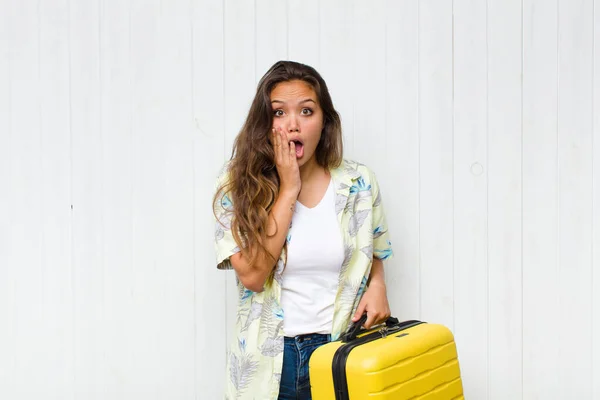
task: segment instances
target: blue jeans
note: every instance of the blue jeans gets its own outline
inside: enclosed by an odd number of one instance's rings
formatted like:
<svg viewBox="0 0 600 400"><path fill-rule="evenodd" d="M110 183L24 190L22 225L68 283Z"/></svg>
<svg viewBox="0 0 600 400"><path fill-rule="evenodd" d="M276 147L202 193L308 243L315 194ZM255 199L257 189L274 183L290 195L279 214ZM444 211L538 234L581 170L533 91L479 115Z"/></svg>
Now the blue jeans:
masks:
<svg viewBox="0 0 600 400"><path fill-rule="evenodd" d="M316 348L331 341L331 335L317 334L309 334L293 337L284 337L284 347L283 364L280 385L280 391L278 400L311 400L311 395L309 375L309 359Z"/></svg>

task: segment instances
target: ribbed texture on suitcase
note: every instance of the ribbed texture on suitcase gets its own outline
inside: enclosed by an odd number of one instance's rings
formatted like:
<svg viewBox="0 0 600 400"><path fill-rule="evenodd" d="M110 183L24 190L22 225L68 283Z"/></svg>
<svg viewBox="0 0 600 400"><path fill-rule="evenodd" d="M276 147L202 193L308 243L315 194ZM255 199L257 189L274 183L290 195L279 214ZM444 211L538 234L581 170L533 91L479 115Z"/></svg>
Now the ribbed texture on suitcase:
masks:
<svg viewBox="0 0 600 400"><path fill-rule="evenodd" d="M362 345L353 349L348 358L346 366L349 400L438 400L463 399L463 393L456 348L453 336L449 330L443 326L434 324L421 324ZM331 369L331 356L342 343L334 342L322 347L316 351L311 359L311 383L314 400L331 400L333 392L329 382L332 378Z"/></svg>

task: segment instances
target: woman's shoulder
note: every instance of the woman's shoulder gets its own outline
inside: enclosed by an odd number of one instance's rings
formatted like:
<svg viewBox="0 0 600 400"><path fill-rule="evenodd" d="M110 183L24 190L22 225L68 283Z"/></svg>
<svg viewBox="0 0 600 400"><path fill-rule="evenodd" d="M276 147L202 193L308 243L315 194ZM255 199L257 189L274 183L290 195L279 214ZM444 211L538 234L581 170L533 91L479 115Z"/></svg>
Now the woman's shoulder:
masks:
<svg viewBox="0 0 600 400"><path fill-rule="evenodd" d="M343 159L339 167L335 168L338 174L347 175L354 179L362 178L364 180L369 180L375 179L375 173L370 167L363 163L355 160L349 159Z"/></svg>

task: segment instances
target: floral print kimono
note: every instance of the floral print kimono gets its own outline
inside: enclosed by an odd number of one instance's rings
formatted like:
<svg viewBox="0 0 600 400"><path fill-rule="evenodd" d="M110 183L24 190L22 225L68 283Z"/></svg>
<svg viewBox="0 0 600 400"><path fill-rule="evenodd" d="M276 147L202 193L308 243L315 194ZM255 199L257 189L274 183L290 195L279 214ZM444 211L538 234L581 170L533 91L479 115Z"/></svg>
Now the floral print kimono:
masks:
<svg viewBox="0 0 600 400"><path fill-rule="evenodd" d="M345 247L345 257L340 273L338 290L335 302L332 330L332 340L337 340L347 328L365 290L374 257L384 260L393 256L385 214L382 206L380 190L374 173L364 165L356 162L344 160L339 167L331 170L335 191L335 208ZM281 254L273 279L266 283L263 291L259 293L248 290L236 279L239 298L234 340L228 348L225 399L232 400L242 399L275 400L278 396L283 357L284 341L283 323L284 313L280 305L281 283L285 254ZM216 201L216 215L215 244L218 269L232 269L229 257L239 251L230 229L232 202L226 194ZM219 175L217 187L227 179L227 164Z"/></svg>

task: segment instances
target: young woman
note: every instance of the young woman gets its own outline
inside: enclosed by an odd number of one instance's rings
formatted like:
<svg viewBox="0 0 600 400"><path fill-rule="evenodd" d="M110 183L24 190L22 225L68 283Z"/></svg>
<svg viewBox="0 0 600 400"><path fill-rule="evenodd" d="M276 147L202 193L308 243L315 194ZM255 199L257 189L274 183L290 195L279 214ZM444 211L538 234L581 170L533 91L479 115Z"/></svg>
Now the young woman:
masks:
<svg viewBox="0 0 600 400"><path fill-rule="evenodd" d="M239 292L239 299L235 338L228 351L226 391L226 399L310 399L308 362L311 354L319 346L337 338L366 312L365 329L390 317L382 260L393 256L376 176L364 165L343 159L341 123L323 78L313 68L299 63L281 61L272 66L260 81L245 123L235 141L231 159L220 172L214 204L217 268L235 270Z"/></svg>

